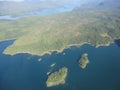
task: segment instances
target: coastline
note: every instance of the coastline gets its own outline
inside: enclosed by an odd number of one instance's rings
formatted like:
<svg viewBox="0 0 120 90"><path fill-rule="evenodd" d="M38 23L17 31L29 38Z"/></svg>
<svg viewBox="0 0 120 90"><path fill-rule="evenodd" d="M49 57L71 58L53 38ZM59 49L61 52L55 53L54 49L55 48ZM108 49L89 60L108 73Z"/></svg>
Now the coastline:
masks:
<svg viewBox="0 0 120 90"><path fill-rule="evenodd" d="M33 52L29 52L29 51L20 51L20 52L16 52L12 54L12 53L8 53L4 51L12 45L9 46L3 51L3 54L10 55L13 56L17 54L31 54L31 55L36 55L36 56L51 55L53 52L60 53L63 52L65 49L71 48L72 46L75 46L75 47L80 47L86 44L88 44L97 48L99 48L100 46L108 46L114 42L110 42L106 44L100 44L95 46L95 45L92 44L87 42L84 42L80 44L71 44L66 46L67 46L59 50L50 50L50 51L47 51L40 54L40 53L33 53ZM5 41L9 41L9 40L5 40ZM13 40L15 40L14 38ZM10 39L10 40L12 40ZM3 42L3 41L2 42Z"/></svg>
<svg viewBox="0 0 120 90"><path fill-rule="evenodd" d="M13 41L13 43L16 39L17 38L13 39L10 39L0 40L0 44L1 43L9 41Z"/></svg>
<svg viewBox="0 0 120 90"><path fill-rule="evenodd" d="M47 83L47 87L51 87L56 86L61 84L65 84L65 80L62 80L58 82L53 82L55 83L51 82Z"/></svg>
<svg viewBox="0 0 120 90"><path fill-rule="evenodd" d="M46 82L46 86L49 87L51 87L56 86L61 84L65 84L65 80L67 76L67 72L69 71L66 71L66 72L62 79L58 81L52 82Z"/></svg>

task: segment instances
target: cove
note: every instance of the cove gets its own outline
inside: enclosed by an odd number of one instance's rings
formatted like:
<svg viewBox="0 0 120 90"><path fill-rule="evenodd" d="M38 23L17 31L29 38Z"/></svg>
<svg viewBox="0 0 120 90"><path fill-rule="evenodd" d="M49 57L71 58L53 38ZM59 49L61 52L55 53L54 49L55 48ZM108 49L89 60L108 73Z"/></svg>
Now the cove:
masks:
<svg viewBox="0 0 120 90"><path fill-rule="evenodd" d="M75 47L73 46L67 49L60 53L54 52L50 55L37 56L28 54L18 54L13 56L2 54L5 48L6 48L14 42L12 41L5 41L0 43L0 90L120 90L120 46L119 48L116 44L112 44L109 46L102 46L98 48L96 48L93 46L86 44L80 47ZM47 72L49 71L53 72L64 66L68 68L68 75L66 79L66 84L57 86L53 87L49 87L51 88L46 87ZM88 57L90 61L90 62L85 70L81 69L78 64L78 61L80 57L83 53L88 53ZM56 64L53 68L49 66L53 63L57 63ZM38 61L39 58L43 59L41 60L43 61Z"/></svg>

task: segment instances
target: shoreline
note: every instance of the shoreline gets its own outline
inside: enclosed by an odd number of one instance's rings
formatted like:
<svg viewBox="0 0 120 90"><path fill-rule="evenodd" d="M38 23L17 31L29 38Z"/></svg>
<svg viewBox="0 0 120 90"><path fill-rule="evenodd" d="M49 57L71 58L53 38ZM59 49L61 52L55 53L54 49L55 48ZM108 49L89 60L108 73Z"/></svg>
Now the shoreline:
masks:
<svg viewBox="0 0 120 90"><path fill-rule="evenodd" d="M0 40L0 44L1 43L9 41L13 41L13 43L16 39L17 38L13 39L10 39Z"/></svg>
<svg viewBox="0 0 120 90"><path fill-rule="evenodd" d="M30 55L36 55L37 56L51 55L53 52L56 52L56 53L62 53L65 49L71 48L72 46L75 46L75 47L80 47L86 44L91 45L91 46L94 46L95 48L98 48L102 46L110 46L111 44L115 42L110 42L106 44L100 44L95 46L95 45L92 44L87 42L84 42L80 44L71 44L66 46L67 46L59 50L51 50L46 52L43 52L42 54L34 53L28 51L17 52L13 54L7 53L5 52L6 49L9 48L9 46L3 51L3 54L5 54L5 55L10 55L13 56L18 54L30 54ZM5 40L5 41L9 41L9 40ZM15 40L14 38L13 40ZM2 42L4 42L3 40ZM11 39L10 39L11 40ZM14 42L13 42L14 43ZM10 46L11 46L11 45Z"/></svg>
<svg viewBox="0 0 120 90"><path fill-rule="evenodd" d="M65 84L65 80L60 80L62 81L55 82L51 82L47 83L46 87L47 85L47 87L51 87L63 84Z"/></svg>
<svg viewBox="0 0 120 90"><path fill-rule="evenodd" d="M53 82L46 82L46 86L49 87L57 86L58 85L65 84L68 71L68 68L65 74L62 78L61 80Z"/></svg>

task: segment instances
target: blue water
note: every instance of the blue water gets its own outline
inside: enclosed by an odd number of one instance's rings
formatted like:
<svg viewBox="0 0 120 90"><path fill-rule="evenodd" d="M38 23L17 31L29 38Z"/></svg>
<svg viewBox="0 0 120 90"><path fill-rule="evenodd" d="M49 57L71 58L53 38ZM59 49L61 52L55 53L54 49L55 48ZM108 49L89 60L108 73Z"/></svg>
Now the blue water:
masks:
<svg viewBox="0 0 120 90"><path fill-rule="evenodd" d="M50 9L45 9L31 12L27 13L23 15L14 17L10 15L0 16L0 20L16 20L24 17L33 16L40 16L47 15L60 13L65 12L70 12L71 11L75 8L80 6L80 4L78 3L73 3L75 4L70 4L63 6L65 7L61 7Z"/></svg>
<svg viewBox="0 0 120 90"><path fill-rule="evenodd" d="M40 57L38 56L27 54L18 54L13 56L7 55L2 54L2 53L5 48L13 43L13 41L6 41L0 43L0 90L120 90L120 47L119 47L115 44L113 44L107 47L102 47L96 48L87 44L80 47L72 47L64 50L63 52L59 53L54 52L52 55L45 55ZM68 69L68 75L66 79L66 83L63 85L61 85L49 88L46 87L46 81L47 77L46 73L49 71L53 71L57 70L65 65ZM82 53L88 53L88 57L90 61L90 62L85 70L81 69L78 64L78 61ZM53 63L56 63L56 66L52 68L49 66ZM39 58L43 58L41 62L38 61ZM64 56L63 53L67 53Z"/></svg>
<svg viewBox="0 0 120 90"><path fill-rule="evenodd" d="M17 19L21 18L21 16L13 17L9 15L4 15L6 16L0 16L0 20L17 20Z"/></svg>

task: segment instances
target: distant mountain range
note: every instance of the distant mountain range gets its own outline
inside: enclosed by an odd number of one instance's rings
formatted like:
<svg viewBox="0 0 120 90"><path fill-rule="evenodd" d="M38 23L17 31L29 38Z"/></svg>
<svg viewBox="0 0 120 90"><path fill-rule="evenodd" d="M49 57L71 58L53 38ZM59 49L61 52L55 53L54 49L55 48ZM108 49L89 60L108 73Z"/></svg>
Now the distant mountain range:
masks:
<svg viewBox="0 0 120 90"><path fill-rule="evenodd" d="M40 10L44 9L48 9L60 7L63 7L68 4L73 4L75 3L80 4L81 8L88 7L97 7L95 6L100 7L115 7L120 8L120 0L0 0L0 15L10 15L14 16L19 15L23 15L23 14L31 12Z"/></svg>

